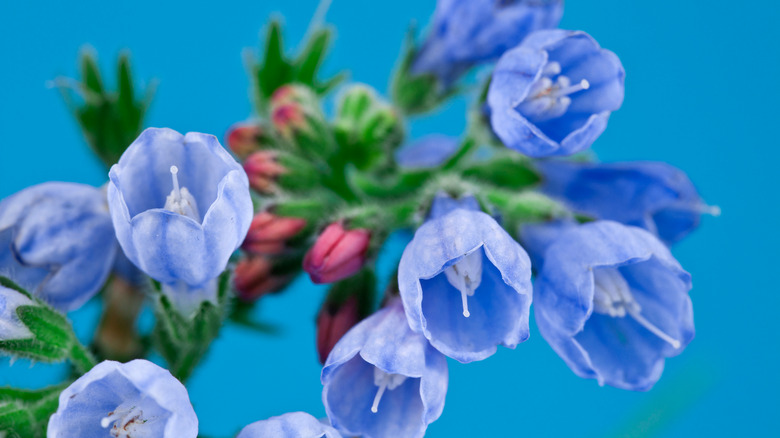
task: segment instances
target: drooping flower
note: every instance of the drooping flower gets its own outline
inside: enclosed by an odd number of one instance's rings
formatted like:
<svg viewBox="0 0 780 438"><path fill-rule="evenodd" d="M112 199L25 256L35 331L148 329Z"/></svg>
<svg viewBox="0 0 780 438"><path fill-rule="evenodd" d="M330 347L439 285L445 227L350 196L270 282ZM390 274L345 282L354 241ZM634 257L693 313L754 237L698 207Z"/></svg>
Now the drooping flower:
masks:
<svg viewBox="0 0 780 438"><path fill-rule="evenodd" d="M34 336L23 322L21 322L17 313L17 308L21 306L36 305L32 300L23 294L15 290L0 285L0 341L23 339Z"/></svg>
<svg viewBox="0 0 780 438"><path fill-rule="evenodd" d="M261 193L271 193L274 191L275 183L279 176L287 172L286 168L279 163L276 156L276 152L268 150L264 151L258 151L251 154L247 157L243 164L244 169L249 179L250 185L253 189Z"/></svg>
<svg viewBox="0 0 780 438"><path fill-rule="evenodd" d="M691 287L690 277L656 237L644 230L610 221L598 221L576 227L560 235L544 253L544 261L536 282L534 299L536 320L542 335L557 353L579 377L596 379L600 383L631 390L649 390L660 377L665 358L680 354L694 336L693 311L688 293Z"/></svg>
<svg viewBox="0 0 780 438"><path fill-rule="evenodd" d="M221 146L214 136L197 133L180 134L170 129L151 128L146 130L127 149L117 164L109 172L108 201L118 240L128 258L151 277L163 284L163 289L181 310L190 311L202 300L215 300L214 280L224 270L230 256L244 240L252 219L253 207L249 192L247 177L241 166Z"/></svg>
<svg viewBox="0 0 780 438"><path fill-rule="evenodd" d="M242 246L243 249L251 253L261 255L273 255L282 253L285 250L287 241L297 235L306 225L306 220L301 218L285 217L280 217L268 212L259 212L253 219L246 238Z"/></svg>
<svg viewBox="0 0 780 438"><path fill-rule="evenodd" d="M450 137L442 135L430 135L407 145L397 151L395 155L396 162L401 166L408 169L422 169L435 167L443 163L457 151L459 144L459 140L454 137Z"/></svg>
<svg viewBox="0 0 780 438"><path fill-rule="evenodd" d="M100 189L87 185L72 183L49 182L27 188L3 200L0 204L0 275L8 277L34 295L61 311L71 311L81 306L101 288L110 273L117 249L112 223L107 208L105 193Z"/></svg>
<svg viewBox="0 0 780 438"><path fill-rule="evenodd" d="M351 296L341 303L333 303L325 302L317 315L316 324L316 346L320 362L324 364L328 356L338 341L353 327L360 321L361 317L359 309L357 296Z"/></svg>
<svg viewBox="0 0 780 438"><path fill-rule="evenodd" d="M624 94L624 72L621 62L614 53L601 48L596 41L584 32L555 29L539 31L528 36L520 45L504 54L498 62L493 75L488 94L492 128L506 146L533 157L570 155L588 148L605 129L610 114L622 105Z"/></svg>
<svg viewBox="0 0 780 438"><path fill-rule="evenodd" d="M58 411L49 419L47 438L101 438L109 436L131 438L196 438L198 431L198 421L184 386L166 370L146 360L138 359L124 364L112 361L103 361L74 382L60 394Z"/></svg>
<svg viewBox="0 0 780 438"><path fill-rule="evenodd" d="M543 175L543 181L540 190L552 197L559 199L574 211L601 219L611 220L643 228L657 235L668 244L677 242L698 226L702 213L718 214L718 209L704 204L694 186L684 172L666 163L657 162L590 163L551 160L538 162L537 166Z"/></svg>
<svg viewBox="0 0 780 438"><path fill-rule="evenodd" d="M432 347L422 335L412 332L407 323L401 303L396 300L350 330L336 345L322 370L323 402L331 423L345 436L359 435L368 438L393 437L422 437L428 425L439 417L443 410L447 387L448 374L446 358Z"/></svg>
<svg viewBox="0 0 780 438"><path fill-rule="evenodd" d="M428 220L417 230L413 239L406 248L399 264L398 285L410 326L414 331L423 333L433 346L446 355L461 362L468 362L485 359L495 352L499 344L512 348L529 337L529 309L532 301L531 264L526 253L492 217L480 211L478 204L471 196L457 202L444 194L434 200Z"/></svg>
<svg viewBox="0 0 780 438"><path fill-rule="evenodd" d="M255 422L243 428L236 438L267 438L271 437L278 438L341 438L341 435L333 428L322 423L308 413L300 412L292 412L260 421Z"/></svg>
<svg viewBox="0 0 780 438"><path fill-rule="evenodd" d="M258 123L248 123L244 122L235 124L228 130L227 139L228 146L233 153L240 158L243 159L261 148L263 132Z"/></svg>
<svg viewBox="0 0 780 438"><path fill-rule="evenodd" d="M241 259L235 266L233 284L240 299L246 302L254 301L265 295L279 290L288 284L293 278L292 274L287 274L274 272L275 268L274 263L271 259L263 256L249 256Z"/></svg>
<svg viewBox="0 0 780 438"><path fill-rule="evenodd" d="M305 256L303 263L303 268L310 276L312 281L317 284L334 282L348 277L356 273L364 265L366 253L370 242L371 232L366 229L346 229L341 220L328 225Z"/></svg>
<svg viewBox="0 0 780 438"><path fill-rule="evenodd" d="M417 74L428 73L436 75L443 83L446 88L471 66L498 58L502 53L520 43L527 35L536 30L553 28L557 26L563 13L563 0L438 0L429 35L412 63L412 73Z"/></svg>

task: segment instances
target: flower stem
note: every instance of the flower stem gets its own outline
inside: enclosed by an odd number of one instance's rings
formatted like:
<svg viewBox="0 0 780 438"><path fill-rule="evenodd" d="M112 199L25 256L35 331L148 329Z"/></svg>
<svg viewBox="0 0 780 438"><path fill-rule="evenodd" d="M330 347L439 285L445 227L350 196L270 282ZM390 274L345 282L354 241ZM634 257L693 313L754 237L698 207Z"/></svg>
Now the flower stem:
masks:
<svg viewBox="0 0 780 438"><path fill-rule="evenodd" d="M74 340L70 352L70 361L79 373L81 375L87 372L98 363L90 351L76 339L74 335Z"/></svg>

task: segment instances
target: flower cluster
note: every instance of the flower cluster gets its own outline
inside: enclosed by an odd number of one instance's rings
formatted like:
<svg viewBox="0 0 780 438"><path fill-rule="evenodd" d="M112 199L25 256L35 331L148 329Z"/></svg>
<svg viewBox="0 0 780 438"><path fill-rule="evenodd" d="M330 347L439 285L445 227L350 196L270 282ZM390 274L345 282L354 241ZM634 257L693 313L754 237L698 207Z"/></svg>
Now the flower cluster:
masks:
<svg viewBox="0 0 780 438"><path fill-rule="evenodd" d="M215 136L148 127L109 164L108 181L102 189L73 183L42 183L0 201L0 351L44 361L71 360L78 374L76 379L33 394L20 393L3 407L12 413L0 418L0 435L10 429L1 420L19 412L14 426L39 437L47 427L47 437L197 437L198 422L184 384L227 318L250 327L263 327L252 318L254 307L267 293L280 293L304 271L313 283L329 285L316 319L316 349L322 365L322 400L328 420L320 420L299 411L248 424L237 437L421 437L442 413L449 383L447 357L456 365L489 359L501 345L512 349L529 339L531 310L541 335L576 375L618 388L648 391L660 378L666 358L679 355L694 337L691 280L669 249L699 225L702 213L718 213L706 205L683 172L664 163L601 163L568 157L589 149L605 129L611 112L621 108L625 73L619 58L584 32L557 29L564 3L558 0L438 0L432 23L423 42L408 48L393 81L392 102L362 83L343 87L330 114L321 100L341 77L320 83L316 73L331 34L325 28L314 32L295 60L285 58L279 24L271 24L264 57L253 66L258 117L235 124L225 136L229 151L223 148ZM438 135L407 141L406 116L432 109L463 88L469 69L493 65L484 93L475 100L473 122L461 139ZM101 291L106 311L95 338L95 349L80 345L62 312L74 310ZM381 296L378 291L375 261L389 234L402 230L414 233L397 264L397 274ZM154 308L155 325L148 344L162 356L170 371L145 360L149 349L128 349L127 345L142 345L133 325L146 297Z"/></svg>

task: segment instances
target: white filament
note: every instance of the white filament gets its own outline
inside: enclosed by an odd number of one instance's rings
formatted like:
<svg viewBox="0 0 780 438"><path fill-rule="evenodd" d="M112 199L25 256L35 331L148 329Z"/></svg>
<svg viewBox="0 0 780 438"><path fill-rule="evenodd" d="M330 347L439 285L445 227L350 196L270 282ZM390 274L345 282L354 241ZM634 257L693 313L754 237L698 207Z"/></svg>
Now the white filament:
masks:
<svg viewBox="0 0 780 438"><path fill-rule="evenodd" d="M385 391L388 390L393 390L402 384L407 378L406 376L399 374L395 374L387 373L376 367L374 369L374 383L378 388L371 407L371 413L378 413L378 406Z"/></svg>
<svg viewBox="0 0 780 438"><path fill-rule="evenodd" d="M546 64L542 71L542 75L537 81L533 83L527 97L516 108L533 122L542 122L559 117L566 113L571 103L570 95L590 88L590 83L585 78L573 85L569 77L561 75L562 69L558 62L553 61Z"/></svg>
<svg viewBox="0 0 780 438"><path fill-rule="evenodd" d="M201 220L198 212L197 203L194 198L190 193L188 189L184 187L180 187L178 179L178 167L174 165L170 167L173 188L169 195L167 196L164 208L175 213L189 217L199 222Z"/></svg>
<svg viewBox="0 0 780 438"><path fill-rule="evenodd" d="M632 296L629 286L625 279L616 268L601 268L594 271L594 312L620 318L624 317L628 314L638 323L653 334L676 348L680 347L680 341L668 335L641 315L641 307Z"/></svg>
<svg viewBox="0 0 780 438"><path fill-rule="evenodd" d="M467 297L474 295L476 289L480 286L482 277L482 255L481 251L477 250L463 257L456 263L445 270L445 274L448 281L451 285L460 291L464 318L470 316Z"/></svg>
<svg viewBox="0 0 780 438"><path fill-rule="evenodd" d="M113 411L108 413L106 417L102 418L100 423L102 428L109 428L113 422L113 426L110 431L110 435L116 438L130 438L139 436L139 433L143 431L145 424L150 420L143 418L144 412L136 404L129 402L125 402L120 405Z"/></svg>

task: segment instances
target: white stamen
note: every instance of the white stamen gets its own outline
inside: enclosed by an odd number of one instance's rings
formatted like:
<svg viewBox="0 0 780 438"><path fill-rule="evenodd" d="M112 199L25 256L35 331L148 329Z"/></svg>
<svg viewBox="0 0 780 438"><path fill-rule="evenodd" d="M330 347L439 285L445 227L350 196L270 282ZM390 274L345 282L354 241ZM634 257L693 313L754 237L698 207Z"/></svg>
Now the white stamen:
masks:
<svg viewBox="0 0 780 438"><path fill-rule="evenodd" d="M594 312L620 318L630 315L634 320L646 329L675 348L680 348L681 342L668 335L641 315L641 307L631 294L630 287L625 279L616 268L601 268L594 271Z"/></svg>
<svg viewBox="0 0 780 438"><path fill-rule="evenodd" d="M173 189L167 197L164 209L189 217L199 222L201 219L198 211L197 204L194 198L186 187L180 187L177 174L178 175L179 168L174 165L170 167Z"/></svg>
<svg viewBox="0 0 780 438"><path fill-rule="evenodd" d="M113 422L113 426L109 432L112 437L119 438L129 438L139 435L135 432L142 432L145 424L152 420L144 417L144 411L137 405L133 402L126 402L121 404L113 411L108 413L107 416L101 419L100 424L102 428L109 428Z"/></svg>
<svg viewBox="0 0 780 438"><path fill-rule="evenodd" d="M558 97L565 96L572 94L576 92L588 89L590 86L589 82L585 79L582 79L579 84L573 86L569 86L555 90L551 93Z"/></svg>
<svg viewBox="0 0 780 438"><path fill-rule="evenodd" d="M720 207L716 205L712 206L703 203L698 206L702 214L706 214L710 215L714 217L718 217L720 216L722 212Z"/></svg>
<svg viewBox="0 0 780 438"><path fill-rule="evenodd" d="M482 277L482 251L478 249L460 259L459 261L445 270L445 274L448 281L452 286L459 290L461 296L463 312L463 316L468 318L470 315L467 297L473 296L477 288L480 286Z"/></svg>
<svg viewBox="0 0 780 438"><path fill-rule="evenodd" d="M393 390L402 384L407 378L406 376L399 374L395 374L387 373L376 367L374 369L374 383L378 388L371 407L371 413L378 413L378 406L382 397L386 390Z"/></svg>
<svg viewBox="0 0 780 438"><path fill-rule="evenodd" d="M545 76L553 76L557 75L561 73L561 67L560 63L553 61L548 63L547 63L544 68L542 74Z"/></svg>

